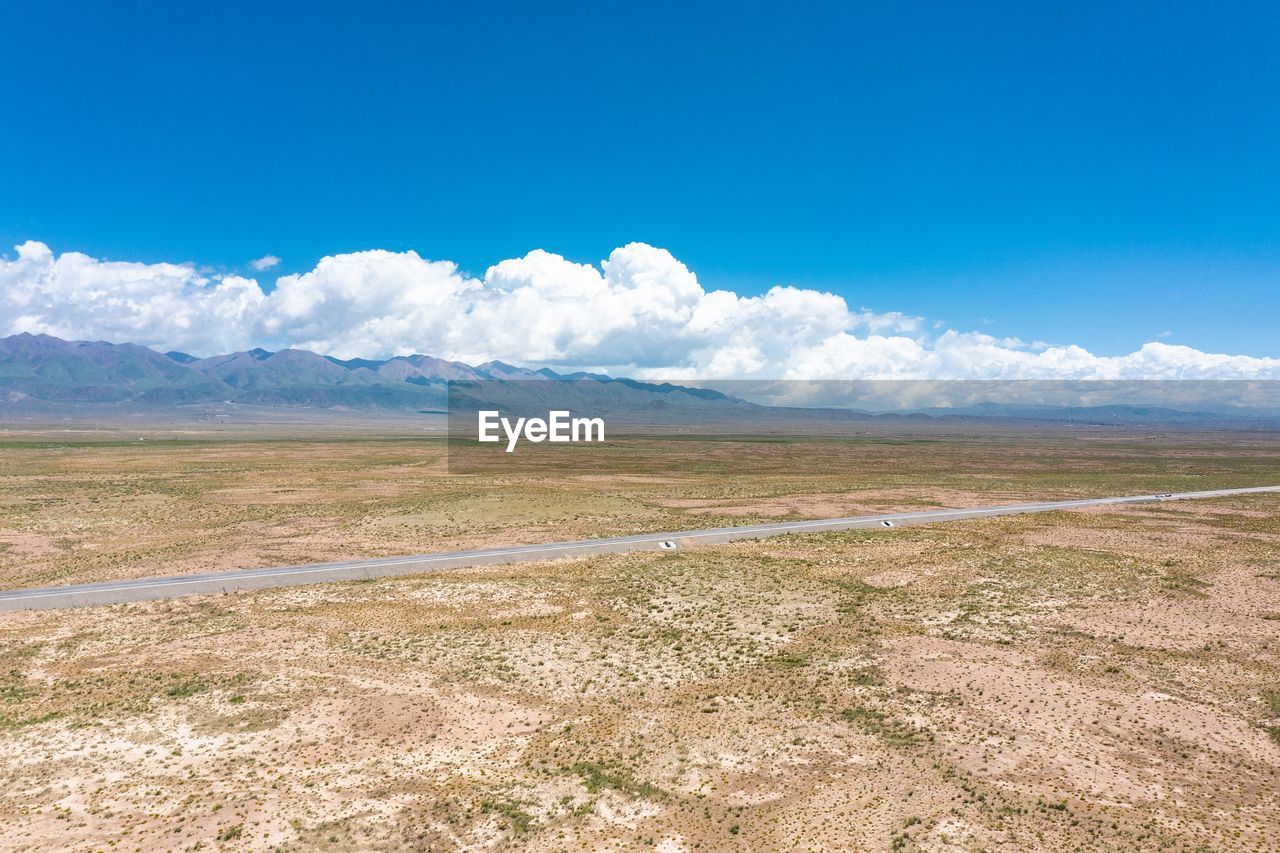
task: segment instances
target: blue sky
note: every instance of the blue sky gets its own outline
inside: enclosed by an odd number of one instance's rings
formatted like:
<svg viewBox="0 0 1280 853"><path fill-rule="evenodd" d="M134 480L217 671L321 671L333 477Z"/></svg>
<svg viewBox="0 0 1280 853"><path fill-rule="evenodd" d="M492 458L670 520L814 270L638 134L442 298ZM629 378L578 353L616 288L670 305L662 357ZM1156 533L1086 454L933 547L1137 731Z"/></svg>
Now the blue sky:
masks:
<svg viewBox="0 0 1280 853"><path fill-rule="evenodd" d="M5 104L0 126L0 236L4 249L29 238L98 257L142 261L191 261L234 272L267 252L284 259L277 273L309 270L322 255L381 247L455 261L472 274L538 247L593 264L631 240L667 248L710 286L755 295L780 282L833 291L857 306L943 319L950 327L1086 347L1100 355L1127 353L1156 338L1216 352L1280 356L1280 103L1280 12L1260 4L753 4L178 4L0 2L6 33L0 64Z"/></svg>

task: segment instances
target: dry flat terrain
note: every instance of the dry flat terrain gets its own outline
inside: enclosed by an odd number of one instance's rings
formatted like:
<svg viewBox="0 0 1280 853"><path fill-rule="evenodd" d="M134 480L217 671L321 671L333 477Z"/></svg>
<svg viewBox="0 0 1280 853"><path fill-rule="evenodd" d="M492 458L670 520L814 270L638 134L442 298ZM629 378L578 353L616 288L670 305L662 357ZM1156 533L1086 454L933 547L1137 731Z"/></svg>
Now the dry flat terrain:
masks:
<svg viewBox="0 0 1280 853"><path fill-rule="evenodd" d="M795 536L661 554L620 555L116 607L0 615L0 849L1008 849L1275 849L1280 812L1280 501L1264 496L1120 507L883 531ZM264 440L231 436L109 443L25 435L5 444L0 523L7 586L481 544L907 507L1274 483L1280 450L1273 436L1072 434L861 437L846 440L641 444L594 475L504 481L446 474L437 449L415 438ZM718 453L734 460L734 477L712 463ZM656 462L674 454L687 470L681 474Z"/></svg>
<svg viewBox="0 0 1280 853"><path fill-rule="evenodd" d="M962 428L871 424L864 434L822 439L789 436L617 439L575 468L517 464L484 474L449 474L443 440L427 435L368 435L368 428L252 435L240 430L62 431L0 430L0 587L36 586L395 555L875 512L1273 484L1280 479L1280 437L1272 433L1166 433L1079 428L1008 431L973 425Z"/></svg>

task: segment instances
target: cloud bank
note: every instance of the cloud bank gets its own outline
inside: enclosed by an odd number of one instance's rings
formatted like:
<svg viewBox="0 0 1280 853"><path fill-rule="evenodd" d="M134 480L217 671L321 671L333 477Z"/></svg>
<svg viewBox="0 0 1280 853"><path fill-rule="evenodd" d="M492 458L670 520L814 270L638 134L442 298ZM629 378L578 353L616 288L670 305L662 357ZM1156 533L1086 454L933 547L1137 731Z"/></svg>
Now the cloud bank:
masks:
<svg viewBox="0 0 1280 853"><path fill-rule="evenodd" d="M414 252L368 251L325 257L309 272L279 277L269 290L250 277L202 274L194 265L101 261L77 252L54 253L43 243L30 241L16 247L15 257L0 257L0 334L45 333L64 338L130 342L206 355L260 346L270 349L297 347L342 357L380 357L420 353L474 363L497 359L525 366L588 369L643 378L948 379L1137 379L1280 378L1280 359L1209 353L1154 341L1127 355L1104 358L1077 346L1035 346L974 332L934 329L917 317L852 309L839 295L780 285L757 297L703 289L693 272L665 250L636 242L616 249L596 268L541 250L493 265L480 279L462 274L453 262L426 260Z"/></svg>

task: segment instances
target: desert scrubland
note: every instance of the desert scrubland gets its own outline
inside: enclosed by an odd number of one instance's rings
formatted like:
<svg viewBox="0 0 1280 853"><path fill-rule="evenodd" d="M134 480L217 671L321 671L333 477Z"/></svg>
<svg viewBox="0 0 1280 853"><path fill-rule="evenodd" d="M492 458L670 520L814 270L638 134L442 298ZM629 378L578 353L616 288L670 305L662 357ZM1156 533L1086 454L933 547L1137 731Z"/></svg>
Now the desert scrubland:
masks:
<svg viewBox="0 0 1280 853"><path fill-rule="evenodd" d="M1280 509L1274 494L980 520L897 530L804 535L654 554L618 555L131 605L0 616L0 847L19 849L1188 849L1273 850L1280 824ZM269 434L162 429L111 433L11 429L0 435L0 578L13 587L913 508L1270 484L1280 481L1280 443L1274 434L920 427L825 439L796 437L632 438L584 471L450 474L440 441L419 435Z"/></svg>
<svg viewBox="0 0 1280 853"><path fill-rule="evenodd" d="M1166 431L1045 426L1030 428L871 421L857 433L819 438L801 435L615 436L606 448L572 449L561 457L495 454L496 462L475 473L450 473L445 442L437 432L371 434L369 424L243 428L116 426L99 430L0 428L0 585L11 588L302 563L875 512L1273 484L1280 479L1280 440L1275 433Z"/></svg>

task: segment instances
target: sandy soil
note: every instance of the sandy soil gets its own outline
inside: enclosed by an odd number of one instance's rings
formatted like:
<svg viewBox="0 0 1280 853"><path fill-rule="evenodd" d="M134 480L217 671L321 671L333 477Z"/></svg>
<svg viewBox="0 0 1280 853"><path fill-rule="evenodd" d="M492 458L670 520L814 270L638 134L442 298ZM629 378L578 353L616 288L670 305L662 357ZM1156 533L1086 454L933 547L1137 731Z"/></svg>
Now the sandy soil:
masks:
<svg viewBox="0 0 1280 853"><path fill-rule="evenodd" d="M1189 518L1135 508L985 520L938 527L798 536L660 555L627 555L117 607L0 616L0 755L0 848L41 850L140 849L818 849L1269 849L1280 831L1280 550L1280 510L1263 499L1205 502Z"/></svg>
<svg viewBox="0 0 1280 853"><path fill-rule="evenodd" d="M805 535L656 554L622 555L95 609L0 615L0 849L869 850L1272 849L1280 831L1280 514L1274 495L1170 505L1119 507L881 531ZM50 431L0 434L0 579L12 587L857 513L1272 483L1280 458L1275 436L1070 432L867 435L836 441L726 439L632 444L586 473L450 474L439 441L418 436L345 436L313 431L290 435L155 433L146 441Z"/></svg>

